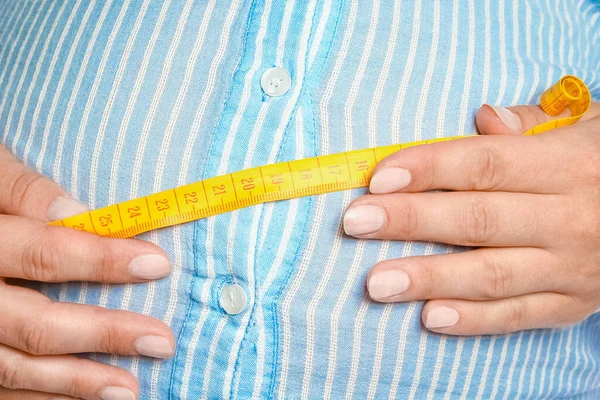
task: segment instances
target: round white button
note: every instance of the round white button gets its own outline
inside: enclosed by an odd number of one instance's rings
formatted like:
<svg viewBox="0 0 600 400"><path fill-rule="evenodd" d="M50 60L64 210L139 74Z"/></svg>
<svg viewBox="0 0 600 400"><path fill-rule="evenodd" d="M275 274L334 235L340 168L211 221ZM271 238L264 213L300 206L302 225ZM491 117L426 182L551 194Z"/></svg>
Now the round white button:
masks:
<svg viewBox="0 0 600 400"><path fill-rule="evenodd" d="M244 289L240 285L236 284L232 284L224 287L221 292L220 300L222 308L230 315L235 315L241 313L245 309L246 305L246 295Z"/></svg>
<svg viewBox="0 0 600 400"><path fill-rule="evenodd" d="M279 67L274 67L269 69L264 72L261 78L261 86L263 90L267 95L275 97L280 96L286 93L289 89L291 85L291 78L287 70Z"/></svg>

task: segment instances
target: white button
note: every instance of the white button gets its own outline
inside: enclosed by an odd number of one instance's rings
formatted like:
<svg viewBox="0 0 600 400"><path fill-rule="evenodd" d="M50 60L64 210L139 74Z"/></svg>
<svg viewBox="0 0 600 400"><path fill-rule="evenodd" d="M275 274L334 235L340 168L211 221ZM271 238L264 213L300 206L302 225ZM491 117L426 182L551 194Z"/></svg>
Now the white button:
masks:
<svg viewBox="0 0 600 400"><path fill-rule="evenodd" d="M279 67L275 67L269 69L264 72L261 78L261 86L263 90L267 95L275 97L280 96L286 93L289 89L291 85L291 78L289 74L285 69Z"/></svg>
<svg viewBox="0 0 600 400"><path fill-rule="evenodd" d="M227 313L231 315L235 315L241 313L245 309L246 305L246 295L244 289L240 285L236 284L231 284L223 287L220 298L221 306Z"/></svg>

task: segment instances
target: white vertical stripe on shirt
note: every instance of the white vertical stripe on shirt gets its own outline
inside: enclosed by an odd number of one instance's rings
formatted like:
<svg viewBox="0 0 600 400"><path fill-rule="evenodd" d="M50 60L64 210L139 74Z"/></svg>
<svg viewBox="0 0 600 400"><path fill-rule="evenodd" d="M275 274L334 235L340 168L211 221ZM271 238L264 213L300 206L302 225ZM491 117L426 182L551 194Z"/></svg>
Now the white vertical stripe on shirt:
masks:
<svg viewBox="0 0 600 400"><path fill-rule="evenodd" d="M31 126L23 154L23 160L27 162L34 138L40 140L36 134L37 127L42 107L43 101L46 97L48 88L57 65L58 58L62 52L65 40L74 19L82 3L78 1L75 8L69 17L66 26L63 30L56 46L56 50L53 55L50 66L38 98L31 123ZM84 17L84 22L79 24L76 35L76 40L78 40L87 19L85 16L88 16L93 6L89 4ZM69 60L59 66L62 67L62 74L68 73L70 66ZM67 42L68 48L73 52L75 47L72 42ZM14 147L18 143L18 137L14 142ZM20 130L17 135L20 135Z"/></svg>
<svg viewBox="0 0 600 400"><path fill-rule="evenodd" d="M504 367L504 363L506 362L507 352L513 333L508 335L504 335L504 339L503 344L500 355L500 359L498 363L495 367L496 371L492 388L491 400L496 397L501 381L502 372Z"/></svg>
<svg viewBox="0 0 600 400"><path fill-rule="evenodd" d="M0 114L5 111L6 102L9 97L8 95L18 72L22 72L15 93L15 98L11 98L10 107L6 125L6 129L2 132L2 141L5 141L10 130L12 116L17 98L24 81L26 73L29 68L31 62L35 51L30 51L23 63L22 58L27 46L22 45L17 54L17 58L12 67L8 82L6 86L8 89L4 92L0 106ZM46 24L56 4L57 3L51 2L48 10L44 15L40 28L36 30L28 30L25 38L22 43L27 43L30 39L33 32L37 33L30 48L35 49L38 45L41 36L45 29ZM36 25L42 11L45 7L40 6L35 16L34 25ZM4 75L0 80L0 83L3 79ZM27 24L21 24L24 26Z"/></svg>
<svg viewBox="0 0 600 400"><path fill-rule="evenodd" d="M520 360L520 349L524 332L522 330L519 334L512 357L513 359L508 372L508 375L505 381L506 385L504 391L504 400L508 399L511 393L511 389L513 381L513 377L515 370L517 361ZM527 368L523 368L524 371Z"/></svg>
<svg viewBox="0 0 600 400"><path fill-rule="evenodd" d="M321 45L322 40L325 28L331 13L332 1L330 0L325 0L320 20L319 21L309 53L307 69L308 70L311 68L315 57Z"/></svg>
<svg viewBox="0 0 600 400"><path fill-rule="evenodd" d="M513 32L513 44L512 53L517 64L518 74L517 83L511 104L516 104L518 103L522 93L525 79L524 78L525 71L524 70L524 65L521 56L521 51L519 47L519 42L522 36L522 35L519 29L519 0L513 0L512 6L513 10L512 20ZM526 26L525 30L529 33L529 26Z"/></svg>
<svg viewBox="0 0 600 400"><path fill-rule="evenodd" d="M466 64L464 89L463 90L462 99L459 114L459 120L458 130L465 131L467 124L467 118L472 119L472 112L469 108L469 100L474 97L471 91L471 87L475 55L475 41L476 33L475 29L476 25L475 9L476 5L474 0L469 0L468 3L469 16L468 20L469 22L468 45Z"/></svg>
<svg viewBox="0 0 600 400"><path fill-rule="evenodd" d="M29 81L29 86L23 106L21 108L20 116L16 132L13 137L12 153L16 155L17 145L22 133L24 120L31 98L32 92L38 79L41 70L41 66L48 49L50 41L57 26L58 21L63 14L66 4L65 2L60 10L50 31L46 36L46 40L38 58L33 77ZM37 98L36 107L36 111L40 107L46 90L53 73L59 53L67 33L71 25L77 10L82 2L78 2L75 11L70 13L66 26L62 31L59 41L57 45L57 49L53 54L49 69L44 80L44 85L40 94ZM35 134L35 129L31 129L28 140L29 142ZM7 129L6 134L10 128L10 118L13 118L11 113L6 125ZM20 80L24 80L26 68ZM18 87L16 93L20 92ZM16 102L16 100L13 104L13 109ZM33 123L35 125L35 116ZM29 55L33 56L33 52ZM26 160L26 156L22 157Z"/></svg>
<svg viewBox="0 0 600 400"><path fill-rule="evenodd" d="M414 14L412 22L413 31L412 32L409 50L407 57L407 61L402 75L402 79L400 85L395 101L392 116L392 125L393 143L400 143L401 139L400 131L401 123L401 116L408 86L411 81L419 40L420 34L421 0L416 0L414 6ZM415 137L414 140L420 140L419 138Z"/></svg>
<svg viewBox="0 0 600 400"><path fill-rule="evenodd" d="M19 114L16 131L12 139L11 153L15 154L17 150L17 144L22 134L24 119L30 104L31 98L35 85L38 81L41 71L42 64L48 53L50 42L53 36L65 10L67 3L63 2L43 42L44 43L37 59L32 77L25 84L26 72L30 67L30 63L34 54L33 50L30 54L26 63L27 67L23 69L24 70L15 93L21 93L24 85L28 85L23 105L21 107ZM64 41L64 37L72 22L75 13L71 11L65 28L63 27L59 41ZM10 129L12 119L18 102L16 97L12 104L7 120L7 128ZM58 49L55 49L51 63L56 60ZM47 73L45 81L51 80L51 74ZM51 14L50 10L45 18L48 18ZM39 36L44 31L39 30ZM49 71L53 71L52 64Z"/></svg>
<svg viewBox="0 0 600 400"><path fill-rule="evenodd" d="M388 399L391 400L395 399L401 376L404 358L403 358L410 322L412 319L418 303L414 301L409 303L408 307L401 324L399 345L397 350L396 361L394 364L394 371Z"/></svg>
<svg viewBox="0 0 600 400"><path fill-rule="evenodd" d="M548 392L548 396L554 388L555 380L555 375L559 364L559 360L561 360L561 353L563 349L563 340L565 335L566 329L561 329L559 340L558 344L553 355L553 363L550 372L549 385L547 386ZM566 348L565 350L565 356L566 354Z"/></svg>
<svg viewBox="0 0 600 400"><path fill-rule="evenodd" d="M569 362L572 351L571 343L572 343L573 330L571 326L568 330L567 340L565 348L565 358L562 362L562 367L560 371L559 377L558 392L562 393L564 377L566 370L566 366L569 365ZM573 368L573 366L570 367Z"/></svg>
<svg viewBox="0 0 600 400"><path fill-rule="evenodd" d="M590 358L589 347L586 345L589 343L588 340L587 332L583 331L582 334L583 336L582 341L584 344L580 347L583 357L584 361L583 366L580 373L577 374L576 390L581 390L582 386L582 380L584 375L584 371L590 371L588 367L590 363Z"/></svg>
<svg viewBox="0 0 600 400"><path fill-rule="evenodd" d="M592 355L591 359L593 367L592 367L590 372L587 377L584 384L584 387L589 388L590 386L592 377L596 377L597 378L599 374L597 373L598 367L595 359ZM588 337L587 345L588 351L588 353L594 354L594 350L590 347L592 347L591 342Z"/></svg>
<svg viewBox="0 0 600 400"><path fill-rule="evenodd" d="M436 137L440 138L444 136L444 132L446 132L446 117L448 113L447 111L454 74L457 52L456 50L458 45L458 34L459 2L453 2L452 23L452 29L450 47L450 53L447 62L446 78L443 86L437 119Z"/></svg>
<svg viewBox="0 0 600 400"><path fill-rule="evenodd" d="M499 36L497 39L499 43L500 47L499 56L500 54L500 65L501 73L500 84L500 88L495 104L499 105L503 104L504 96L506 92L507 80L508 70L507 72L506 51L506 33L505 12L506 8L505 4L505 0L499 0L498 5L499 13L498 17L499 21L498 25L499 29Z"/></svg>
<svg viewBox="0 0 600 400"><path fill-rule="evenodd" d="M99 17L93 21L95 26L89 41L77 74L65 113L58 116L62 118L62 123L59 131L59 135L53 169L53 179L60 183L62 156L65 151L64 144L75 101L79 96L83 79L87 70L90 59L101 29L104 25L109 10L112 3L106 2ZM41 171L44 160L51 128L55 118L55 114L60 95L63 91L63 89L68 73L67 65L71 65L77 46L73 46L68 56L66 65L56 90L45 126L42 142L42 146L36 162L36 169ZM75 43L78 43L82 36L78 36ZM83 289L80 295L85 296ZM87 12L85 18L90 18ZM85 297L79 297L82 301ZM92 7L87 11L91 12Z"/></svg>
<svg viewBox="0 0 600 400"><path fill-rule="evenodd" d="M476 396L476 399L481 399L486 387L487 382L487 378L492 358L494 351L495 343L497 339L497 335L493 335L488 346L488 350L486 355L484 367L481 378L480 377L480 382Z"/></svg>
<svg viewBox="0 0 600 400"><path fill-rule="evenodd" d="M318 195L314 221L306 251L297 272L283 301L281 318L283 335L282 339L280 379L278 393L278 398L284 398L286 389L289 370L290 344L291 340L290 325L290 312L291 304L301 284L306 273L316 245L315 239L320 228L324 209L324 205L327 195ZM354 29L356 18L357 0L351 0L351 8L340 51L337 58L324 92L322 100L319 106L320 110L322 133L321 150L323 154L327 154L329 145L329 117L328 108L330 100L344 61L346 57ZM306 396L310 382L311 368L309 358L309 351L314 339L309 334L309 318L307 315L307 351L304 378L302 386L302 397Z"/></svg>
<svg viewBox="0 0 600 400"><path fill-rule="evenodd" d="M530 85L530 91L525 101L526 104L530 104L533 100L533 98L539 84L540 76L540 72L539 63L543 60L536 60L532 57L531 50L531 35L533 27L532 26L532 12L530 3L525 3L526 15L525 26L527 27L526 32L526 56L528 60L533 66L533 74L534 78ZM542 31L541 24L538 30L538 36L540 36Z"/></svg>
<svg viewBox="0 0 600 400"><path fill-rule="evenodd" d="M556 335L556 329L553 329L548 342L544 359L544 364L541 371L539 389L537 397L541 397L543 391L545 387L546 374L548 365L550 360L550 350L552 347L553 340Z"/></svg>
<svg viewBox="0 0 600 400"><path fill-rule="evenodd" d="M563 9L566 21L567 29L567 40L566 42L568 45L567 66L573 68L574 47L575 48L574 44L573 35L573 26L571 18L569 11L567 7L567 2L563 2Z"/></svg>
<svg viewBox="0 0 600 400"><path fill-rule="evenodd" d="M566 391L567 393L571 393L572 387L573 378L575 371L581 372L579 370L581 355L580 338L582 331L578 329L576 333L575 344L574 348L575 356L575 365L571 367L568 377Z"/></svg>
<svg viewBox="0 0 600 400"><path fill-rule="evenodd" d="M141 25L146 13L149 3L145 1L137 16L133 28L129 35L111 87L104 111L98 128L98 133L95 140L94 149L90 171L89 199L91 204L95 203L96 184L98 176L98 165L100 161L100 153L103 146L105 133L108 127L108 121L113 110L115 100L133 49L134 44L137 39ZM118 178L117 174L118 168L118 163L111 171L111 176L110 183L115 186ZM115 193L111 193L109 201L113 204L117 201ZM119 131L118 142L124 140L125 136L123 131ZM122 146L115 155L114 159L119 160L121 156Z"/></svg>
<svg viewBox="0 0 600 400"><path fill-rule="evenodd" d="M76 142L73 154L73 163L71 179L71 191L76 194L79 193L79 177L80 159L84 140L88 126L89 117L96 99L100 85L104 77L104 73L117 35L120 29L131 0L126 0L121 7L117 18L102 53L102 55L86 104L83 109L83 113L82 118L79 124L79 133L76 138ZM95 202L95 198L90 198L90 204L92 207L96 206ZM105 292L103 287L103 293Z"/></svg>
<svg viewBox="0 0 600 400"><path fill-rule="evenodd" d="M330 322L330 343L328 359L328 365L325 384L325 399L330 396L337 364L337 346L339 339L339 321L343 307L348 299L349 294L352 287L355 283L356 275L361 264L365 245L364 241L360 241L355 251L355 255L342 289L333 309ZM353 110L356 104L359 88L364 78L367 62L369 61L377 28L379 16L379 0L373 0L372 5L371 16L368 30L360 61L349 91L348 98L344 108L346 137L351 138L354 136L353 131ZM356 357L360 357L360 347L356 348L353 344L351 368L351 372L348 380L347 395L351 393L354 389L352 383L355 382L358 367ZM352 146L349 142L347 149L352 151ZM358 335L360 338L360 331Z"/></svg>
<svg viewBox="0 0 600 400"><path fill-rule="evenodd" d="M20 10L20 12L16 19L18 28L17 33L11 36L12 40L6 45L1 48L0 55L0 60L6 54L8 53L1 71L0 74L0 83L4 81L7 73L9 73L9 82L14 69L15 63L8 62L13 56L15 49L18 49L21 53L25 46L21 46L17 48L17 44L22 34L24 29L28 25L24 22L30 19L34 9L38 10L34 17L34 21L36 21L43 7L42 6L36 7L32 5L28 8L24 6L28 3L22 2L23 6ZM25 37L21 43L26 43L32 32L27 32ZM5 32L9 26L14 27L15 20L12 20L5 28ZM8 93L7 89L4 97L3 95L3 103ZM20 60L19 52L17 52L17 60ZM11 88L8 83L5 88ZM9 70L9 66L14 68ZM6 138L6 133L2 136ZM27 12L25 16L24 16L26 9ZM10 33L14 33L13 29ZM0 109L1 112L3 105Z"/></svg>
<svg viewBox="0 0 600 400"><path fill-rule="evenodd" d="M526 354L525 360L522 362L522 366L527 366L531 355L533 340L536 336L536 331L531 331L528 336L529 336L527 345ZM519 378L519 383L516 398L520 398L522 393L525 375L526 372L532 372L531 368L521 368L521 372ZM530 380L529 385L533 386L533 381L535 378L533 372L530 377L531 381ZM541 336L540 339L541 341Z"/></svg>
<svg viewBox="0 0 600 400"><path fill-rule="evenodd" d="M431 48L429 54L425 76L423 81L416 112L414 123L415 130L414 137L415 140L421 140L422 137L423 121L425 117L426 110L426 106L429 96L432 80L433 73L437 66L438 47L440 30L440 2L434 2L433 9L433 22L431 44Z"/></svg>
<svg viewBox="0 0 600 400"><path fill-rule="evenodd" d="M482 91L482 102L485 103L489 102L488 96L489 92L489 85L491 74L491 23L490 0L484 0L484 11L485 15L484 19L485 23L484 44L484 64L483 68Z"/></svg>
<svg viewBox="0 0 600 400"><path fill-rule="evenodd" d="M0 12L0 26L4 26L0 33L0 41L5 42L8 40L4 36L10 28L8 27L15 28L14 18L17 14L17 11L20 10L19 16L16 18L18 19L26 8L27 2L4 2L4 8ZM0 52L0 59L3 57L4 53L9 46L3 46ZM10 12L6 12L11 4L13 6Z"/></svg>

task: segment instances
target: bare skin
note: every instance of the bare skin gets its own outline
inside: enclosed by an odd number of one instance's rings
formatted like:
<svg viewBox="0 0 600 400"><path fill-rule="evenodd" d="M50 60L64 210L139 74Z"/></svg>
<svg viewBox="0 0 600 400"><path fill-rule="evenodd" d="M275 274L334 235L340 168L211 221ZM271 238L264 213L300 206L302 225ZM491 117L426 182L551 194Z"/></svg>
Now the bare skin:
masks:
<svg viewBox="0 0 600 400"><path fill-rule="evenodd" d="M600 105L596 102L586 117L574 125L534 136L520 136L528 129L551 118L536 106L519 106L501 109L484 106L477 112L476 123L483 136L409 148L391 155L377 165L370 187L371 194L356 199L345 213L344 226L347 234L360 238L434 241L478 248L468 252L387 260L375 265L368 275L367 285L371 298L381 302L402 302L416 300L427 300L422 312L424 326L435 332L454 335L498 334L528 329L557 327L577 323L600 308ZM431 193L432 189L447 189L451 191Z"/></svg>
<svg viewBox="0 0 600 400"><path fill-rule="evenodd" d="M59 186L22 165L4 148L0 148L0 269L0 386L0 399L37 399L71 398L117 400L134 399L139 396L139 388L135 378L126 370L76 357L76 353L93 352L166 358L173 356L174 338L169 327L157 319L125 311L109 310L94 306L53 302L39 292L22 287L8 284L6 277L45 282L88 281L112 283L145 282L168 275L172 268L165 253L159 247L143 241L101 238L91 234L60 227L47 227L46 222L85 211L86 207L69 197Z"/></svg>

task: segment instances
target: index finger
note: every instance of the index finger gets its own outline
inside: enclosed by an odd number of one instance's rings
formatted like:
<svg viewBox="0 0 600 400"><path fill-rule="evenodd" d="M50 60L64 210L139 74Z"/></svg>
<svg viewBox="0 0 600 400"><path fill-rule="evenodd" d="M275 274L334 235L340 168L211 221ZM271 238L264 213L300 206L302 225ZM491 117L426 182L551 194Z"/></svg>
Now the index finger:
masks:
<svg viewBox="0 0 600 400"><path fill-rule="evenodd" d="M370 183L370 191L375 194L382 194L400 191L409 192L419 192L437 189L443 189L467 191L504 191L534 193L556 193L561 191L561 178L567 168L560 164L569 162L565 157L569 151L564 149L557 138L558 134L534 136L479 136L412 147L397 152L387 157L378 164ZM560 155L561 163L555 162Z"/></svg>
<svg viewBox="0 0 600 400"><path fill-rule="evenodd" d="M32 170L20 162L6 149L0 146L0 214L17 215L32 218L43 221L55 220L89 211L87 207L73 199L56 183Z"/></svg>

